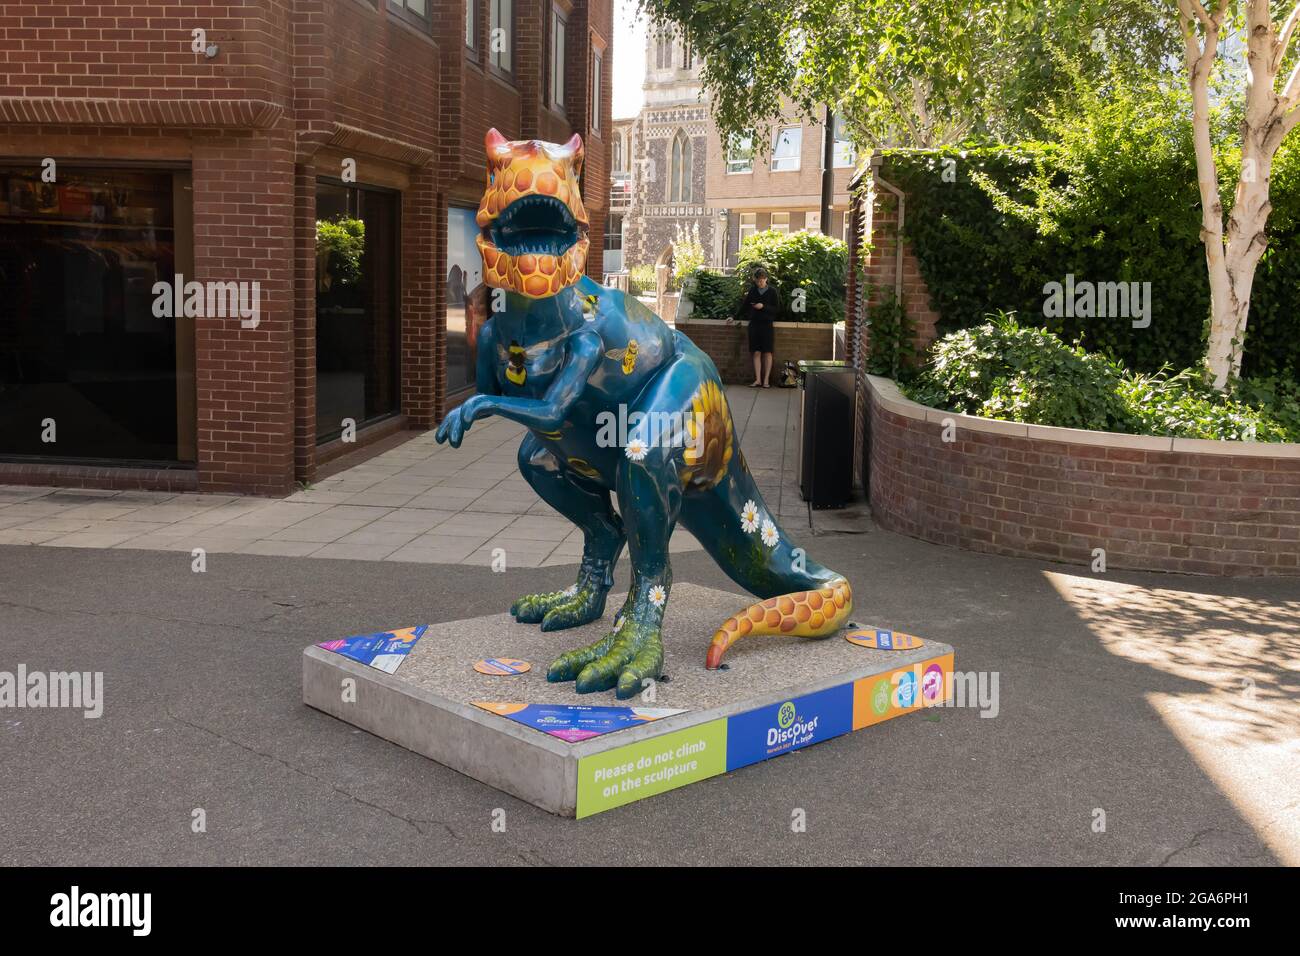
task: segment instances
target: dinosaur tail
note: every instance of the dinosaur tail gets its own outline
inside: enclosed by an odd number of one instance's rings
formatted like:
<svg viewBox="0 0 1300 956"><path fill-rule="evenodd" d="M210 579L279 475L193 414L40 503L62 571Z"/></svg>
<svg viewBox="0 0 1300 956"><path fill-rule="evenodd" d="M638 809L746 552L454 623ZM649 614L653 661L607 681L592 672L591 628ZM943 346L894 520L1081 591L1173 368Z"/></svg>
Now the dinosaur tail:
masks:
<svg viewBox="0 0 1300 956"><path fill-rule="evenodd" d="M686 497L680 518L732 580L762 600L743 609L723 622L713 637L706 658L706 668L717 669L728 648L747 635L781 635L814 638L833 634L847 621L853 606L851 586L842 575L813 561L795 542L791 541L768 508L738 449L728 466L726 478L709 491Z"/></svg>

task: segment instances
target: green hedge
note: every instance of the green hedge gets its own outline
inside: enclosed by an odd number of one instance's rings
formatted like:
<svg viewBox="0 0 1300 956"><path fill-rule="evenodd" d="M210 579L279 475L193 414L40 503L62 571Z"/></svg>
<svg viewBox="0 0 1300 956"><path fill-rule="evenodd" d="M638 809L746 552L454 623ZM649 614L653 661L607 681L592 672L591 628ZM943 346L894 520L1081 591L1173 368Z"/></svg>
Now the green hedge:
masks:
<svg viewBox="0 0 1300 956"><path fill-rule="evenodd" d="M1022 327L1006 314L978 326L950 333L934 344L931 361L917 374L899 383L909 397L928 406L989 418L1051 426L1163 436L1225 440L1300 441L1300 385L1293 379L1244 380L1228 396L1210 389L1200 375L1190 370L1134 373L1110 357L1067 344L1056 335L1040 328Z"/></svg>
<svg viewBox="0 0 1300 956"><path fill-rule="evenodd" d="M1107 90L1088 105L1084 115L1056 125L1059 142L1008 147L885 152L884 176L907 193L906 232L938 312L940 334L979 324L993 311L1016 312L1021 324L1033 324L1142 371L1197 367L1203 355L1209 298L1190 125L1179 94ZM1300 146L1292 136L1277 157L1271 182L1274 211L1269 223L1270 245L1256 273L1246 341L1243 375L1300 375ZM1151 326L1135 329L1130 318L1050 318L1044 314L1045 284L1065 281L1067 274L1093 282L1151 282ZM1234 182L1239 157L1227 152L1219 156L1225 183Z"/></svg>
<svg viewBox="0 0 1300 956"><path fill-rule="evenodd" d="M844 319L848 259L847 246L843 241L817 233L802 231L788 234L769 230L747 237L739 248L736 275L730 276L706 268L698 269L684 282L684 290L694 304L694 314L705 319L725 319L737 315L744 292L751 283L754 270L761 266L769 272L769 281L777 290L780 302L776 321L815 323L836 323Z"/></svg>

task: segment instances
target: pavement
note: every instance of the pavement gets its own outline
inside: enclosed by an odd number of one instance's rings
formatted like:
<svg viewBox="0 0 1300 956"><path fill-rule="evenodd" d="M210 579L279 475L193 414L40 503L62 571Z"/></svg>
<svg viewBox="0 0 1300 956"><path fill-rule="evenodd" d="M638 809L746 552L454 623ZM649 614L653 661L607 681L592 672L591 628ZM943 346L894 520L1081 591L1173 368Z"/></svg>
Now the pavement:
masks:
<svg viewBox="0 0 1300 956"><path fill-rule="evenodd" d="M503 419L488 419L473 426L459 449L435 443L432 431L281 499L219 495L0 486L0 543L71 548L172 550L400 562L489 565L500 548L512 566L531 567L578 563L582 548L581 532L537 497L518 472L516 454L524 428ZM807 523L806 509L794 485L793 452L797 435L797 391L728 388L733 417L759 488L776 514ZM681 528L669 547L675 552L700 549L700 544Z"/></svg>
<svg viewBox="0 0 1300 956"><path fill-rule="evenodd" d="M291 864L923 864L1300 865L1300 600L1294 579L1221 579L1089 570L941 548L879 530L864 519L839 522L846 531L815 533L798 523L799 504L782 496L787 528L819 560L853 580L857 620L954 644L958 670L982 675L991 697L970 706L908 716L581 821L557 818L301 704L301 652L308 643L410 623L452 621L500 612L516 595L571 584L575 567L553 548L538 565L444 567L388 558L318 560L213 550L200 574L178 549L0 545L0 671L96 670L104 674L104 711L96 720L69 709L0 709L0 865ZM694 548L673 555L674 578L738 593L705 553ZM745 444L751 466L763 447L769 489L789 489L784 443ZM330 501L315 505L411 510L420 492L403 504ZM486 491L455 513L528 515L484 510ZM471 449L504 460L509 438Z"/></svg>

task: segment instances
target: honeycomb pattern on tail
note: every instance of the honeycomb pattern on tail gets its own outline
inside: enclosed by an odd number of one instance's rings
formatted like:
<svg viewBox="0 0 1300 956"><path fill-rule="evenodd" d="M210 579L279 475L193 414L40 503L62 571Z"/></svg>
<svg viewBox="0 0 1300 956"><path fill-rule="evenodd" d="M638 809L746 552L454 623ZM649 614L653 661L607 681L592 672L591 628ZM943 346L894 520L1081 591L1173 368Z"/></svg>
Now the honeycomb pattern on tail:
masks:
<svg viewBox="0 0 1300 956"><path fill-rule="evenodd" d="M716 669L730 646L747 635L783 635L803 637L822 637L835 632L846 622L853 606L851 587L846 579L837 578L821 588L782 595L754 604L727 619L716 632L709 646L706 661L707 669Z"/></svg>

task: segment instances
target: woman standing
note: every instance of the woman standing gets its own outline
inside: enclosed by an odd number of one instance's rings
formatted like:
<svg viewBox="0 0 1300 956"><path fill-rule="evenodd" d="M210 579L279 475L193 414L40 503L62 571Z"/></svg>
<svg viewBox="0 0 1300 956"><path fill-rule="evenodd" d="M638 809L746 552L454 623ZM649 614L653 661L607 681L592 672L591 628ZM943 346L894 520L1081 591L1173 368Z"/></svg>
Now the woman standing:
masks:
<svg viewBox="0 0 1300 956"><path fill-rule="evenodd" d="M749 348L753 357L755 379L750 387L770 388L770 376L773 364L774 340L774 321L779 309L779 298L775 287L770 285L767 271L760 266L753 273L754 281L743 299L737 317L747 319Z"/></svg>

